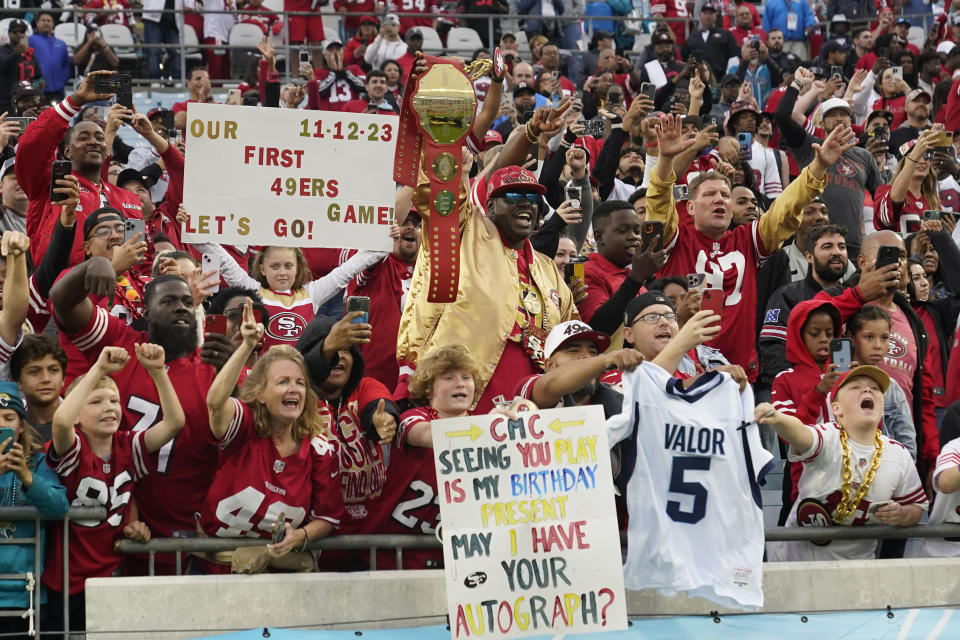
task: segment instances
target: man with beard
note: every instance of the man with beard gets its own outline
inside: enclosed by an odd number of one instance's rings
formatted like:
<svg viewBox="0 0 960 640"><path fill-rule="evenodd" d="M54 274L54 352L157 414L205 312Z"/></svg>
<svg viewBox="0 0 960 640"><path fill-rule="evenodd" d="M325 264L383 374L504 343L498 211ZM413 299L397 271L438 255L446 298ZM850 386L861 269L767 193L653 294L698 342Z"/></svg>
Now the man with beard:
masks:
<svg viewBox="0 0 960 640"><path fill-rule="evenodd" d="M75 92L57 105L42 112L19 139L16 160L16 171L19 183L30 202L26 217L27 232L31 239L31 253L35 264L39 264L46 250L60 213L59 207L50 201L51 164L54 160L59 143L65 138L63 156L72 163L72 172L80 182L80 202L77 207L77 223L82 226L88 213L107 206L123 212L124 217L142 218L140 199L135 194L101 181L101 168L107 156L104 131L99 124L88 120L70 126L73 118L85 103L110 99L114 94L98 94L94 89L96 78L114 73L101 71L88 74ZM83 261L82 235L76 234L70 258L70 266Z"/></svg>
<svg viewBox="0 0 960 640"><path fill-rule="evenodd" d="M918 138L921 130L927 127L931 114L931 96L922 89L915 89L907 95L904 110L906 118L899 127L891 131L888 148L899 157L899 148L905 143Z"/></svg>
<svg viewBox="0 0 960 640"><path fill-rule="evenodd" d="M210 438L206 394L217 372L234 351L225 336L206 333L200 348L191 287L180 276L162 275L146 285L144 294L147 331L137 331L92 302L91 296L114 297L117 275L107 257L93 257L70 270L51 288L50 295L59 329L75 346L91 366L105 346L121 346L134 355L134 345L149 342L161 345L164 349L168 373L186 416L186 425L179 435L158 452L157 472L138 483L134 494L142 519L149 527L154 537L193 536L195 531L194 514L199 510L217 467L217 448ZM129 365L112 376L118 388L123 408L123 429L137 431L150 428L161 419L159 396L146 371L134 356ZM170 555L157 555L157 572L168 574L174 571L174 557Z"/></svg>
<svg viewBox="0 0 960 640"><path fill-rule="evenodd" d="M734 74L727 74L721 79L719 92L720 100L712 105L710 115L715 116L720 123L724 122L733 104L737 99L742 84L742 80Z"/></svg>
<svg viewBox="0 0 960 640"><path fill-rule="evenodd" d="M848 250L852 259L858 253L862 241L864 192L868 190L872 193L879 184L879 170L871 153L864 148L855 146L844 151L841 157L826 167L826 185L822 196L830 211L832 222L845 226L848 230ZM794 80L786 90L776 108L775 121L780 132L792 151L800 168L806 167L814 160L816 144L823 142L809 133L792 119L791 114L801 91L813 84L814 74L803 67L797 69ZM843 99L831 98L821 105L822 127L828 137L835 129L851 127L853 112Z"/></svg>
<svg viewBox="0 0 960 640"><path fill-rule="evenodd" d="M538 94L536 92L533 85L525 82L519 82L513 90L513 100L516 111L518 117L517 121L518 125L523 125L529 120L530 116L536 107ZM494 129L501 135L503 140L507 139L515 126L512 120L507 118Z"/></svg>
<svg viewBox="0 0 960 640"><path fill-rule="evenodd" d="M757 383L760 388L769 389L774 377L791 366L786 359L787 322L791 311L798 303L814 298L820 291L838 286L851 275L845 241L847 230L841 226L829 224L814 227L802 238L803 254L809 267L804 278L785 285L773 292L766 307L758 342L758 350L761 362L761 373ZM821 202L814 202L804 208L805 216L812 215L818 220L825 219L825 205ZM808 208L824 209L822 213L809 213ZM796 250L796 242L791 246Z"/></svg>
<svg viewBox="0 0 960 640"><path fill-rule="evenodd" d="M414 211L409 213L401 225L392 229L391 234L394 240L392 251L382 260L353 278L347 286L347 296L365 296L370 298L370 308L368 322L374 329L370 337L370 342L359 345L366 366L366 375L377 380L391 390L396 387L399 371L396 354L396 337L398 333L403 309L406 303L422 238L421 221L420 215Z"/></svg>
<svg viewBox="0 0 960 640"><path fill-rule="evenodd" d="M767 38L768 56L776 65L782 69L790 68L794 70L803 59L791 51L784 51L784 34L779 28L767 29Z"/></svg>
<svg viewBox="0 0 960 640"><path fill-rule="evenodd" d="M669 31L657 31L652 37L651 48L654 58L645 63L641 72L641 82L653 82L658 88L664 86L668 80L680 74L684 68L684 64L677 60L674 42Z"/></svg>

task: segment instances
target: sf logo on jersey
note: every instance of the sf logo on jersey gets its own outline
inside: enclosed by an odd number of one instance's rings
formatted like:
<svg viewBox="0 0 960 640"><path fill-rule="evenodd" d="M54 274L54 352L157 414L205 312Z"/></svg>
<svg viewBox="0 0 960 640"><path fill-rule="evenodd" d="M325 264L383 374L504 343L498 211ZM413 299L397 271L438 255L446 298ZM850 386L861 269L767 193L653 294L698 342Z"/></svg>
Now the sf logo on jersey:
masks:
<svg viewBox="0 0 960 640"><path fill-rule="evenodd" d="M305 327L306 323L303 317L296 313L290 312L283 312L272 316L266 330L267 334L276 339L288 341L298 338Z"/></svg>

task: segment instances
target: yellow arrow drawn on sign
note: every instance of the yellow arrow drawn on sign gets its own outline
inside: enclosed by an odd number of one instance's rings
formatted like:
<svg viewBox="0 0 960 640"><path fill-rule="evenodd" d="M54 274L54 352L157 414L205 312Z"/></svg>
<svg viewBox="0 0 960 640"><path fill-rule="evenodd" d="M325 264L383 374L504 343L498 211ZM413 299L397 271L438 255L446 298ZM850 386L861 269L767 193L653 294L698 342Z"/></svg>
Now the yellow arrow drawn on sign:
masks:
<svg viewBox="0 0 960 640"><path fill-rule="evenodd" d="M580 420L576 420L562 421L560 419L556 419L547 427L555 432L555 433L559 433L565 428L582 425L584 421Z"/></svg>
<svg viewBox="0 0 960 640"><path fill-rule="evenodd" d="M481 428L475 425L471 425L469 429L457 431L451 431L445 432L445 436L449 438L468 436L473 442L484 432Z"/></svg>

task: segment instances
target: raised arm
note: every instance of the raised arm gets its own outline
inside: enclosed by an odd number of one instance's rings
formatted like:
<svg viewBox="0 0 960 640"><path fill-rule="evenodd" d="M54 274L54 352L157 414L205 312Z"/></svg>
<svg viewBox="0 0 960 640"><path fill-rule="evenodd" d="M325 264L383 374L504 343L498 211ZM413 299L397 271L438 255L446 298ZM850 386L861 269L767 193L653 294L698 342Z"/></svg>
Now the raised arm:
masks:
<svg viewBox="0 0 960 640"><path fill-rule="evenodd" d="M776 198L770 209L758 222L759 232L766 253L771 253L779 248L783 242L795 232L802 220L802 208L816 196L822 193L826 185L826 169L840 160L842 154L856 145L857 137L851 127L837 126L821 144L813 143L816 154L808 166L794 182Z"/></svg>
<svg viewBox="0 0 960 640"><path fill-rule="evenodd" d="M674 338L669 341L657 356L651 362L665 370L668 374L673 375L683 358L691 349L712 339L720 333L722 327L719 321L720 317L711 310L703 310L698 312L686 322Z"/></svg>
<svg viewBox="0 0 960 640"><path fill-rule="evenodd" d="M230 400L240 374L247 360L262 337L264 330L263 325L255 321L251 305L247 302L244 306L241 328L242 342L216 376L208 391L206 399L211 433L218 442L226 435L230 422L234 418L235 406Z"/></svg>
<svg viewBox="0 0 960 640"><path fill-rule="evenodd" d="M324 276L306 284L305 288L310 296L315 308L320 306L347 286L354 277L387 257L388 252L382 251L360 250L345 262L332 270Z"/></svg>
<svg viewBox="0 0 960 640"><path fill-rule="evenodd" d="M129 354L123 347L104 347L97 360L84 375L78 384L64 399L55 412L52 422L53 447L58 456L62 455L73 446L76 436L74 428L88 397L96 387L101 378L121 370L126 366L130 358Z"/></svg>
<svg viewBox="0 0 960 640"><path fill-rule="evenodd" d="M89 298L90 294L108 297L111 307L116 289L116 274L109 260L103 257L93 257L71 269L68 273L54 284L50 291L50 298L53 304L55 318L61 329L68 333L74 333L83 329L89 322L94 310L93 304Z"/></svg>
<svg viewBox="0 0 960 640"><path fill-rule="evenodd" d="M555 407L562 401L563 396L571 394L597 378L609 368L615 367L621 371L632 371L644 361L641 353L631 348L627 348L584 359L574 360L555 367L535 381L529 398L539 407Z"/></svg>
<svg viewBox="0 0 960 640"><path fill-rule="evenodd" d="M761 403L755 407L755 418L757 423L770 425L796 452L802 453L810 450L814 442L814 436L812 430L806 426L798 419L775 410L770 403Z"/></svg>
<svg viewBox="0 0 960 640"><path fill-rule="evenodd" d="M203 253L210 253L218 255L220 259L221 276L228 285L233 286L242 287L246 289L258 290L262 287L261 283L249 275L221 245L214 243L198 243L194 245L195 249Z"/></svg>
<svg viewBox="0 0 960 640"><path fill-rule="evenodd" d="M29 310L29 288L27 270L27 252L29 248L29 239L25 234L15 231L4 231L0 243L0 255L6 256L6 278L3 284L2 300L3 304L0 313L0 338L8 345L16 345Z"/></svg>
<svg viewBox="0 0 960 640"><path fill-rule="evenodd" d="M150 376L158 392L163 419L148 429L144 435L144 441L149 452L155 452L161 448L178 434L185 424L185 415L180 402L170 380L165 367L165 353L163 347L155 344L134 344L137 359Z"/></svg>
<svg viewBox="0 0 960 640"><path fill-rule="evenodd" d="M682 136L682 116L662 115L658 124L653 125L658 140L659 160L651 172L651 178L647 193L647 220L663 222L663 240L666 245L672 241L678 230L679 219L672 191L676 178L674 163L679 154L696 143L696 135Z"/></svg>

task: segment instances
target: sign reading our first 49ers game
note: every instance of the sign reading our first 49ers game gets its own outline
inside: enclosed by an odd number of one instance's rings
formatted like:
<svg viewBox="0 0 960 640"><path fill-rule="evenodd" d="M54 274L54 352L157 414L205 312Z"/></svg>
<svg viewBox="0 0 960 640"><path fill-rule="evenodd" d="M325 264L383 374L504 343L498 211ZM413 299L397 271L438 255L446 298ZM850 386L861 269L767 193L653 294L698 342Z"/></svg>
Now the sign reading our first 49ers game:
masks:
<svg viewBox="0 0 960 640"><path fill-rule="evenodd" d="M497 414L433 421L432 432L440 505L450 631L453 638L541 636L627 629L623 575L609 452L602 407L588 406L521 413L516 420Z"/></svg>
<svg viewBox="0 0 960 640"><path fill-rule="evenodd" d="M182 227L184 241L250 245L309 246L387 250L393 245L387 233L394 221L394 198L393 161L399 120L395 116L189 103L187 113L187 144L184 201L189 217Z"/></svg>

